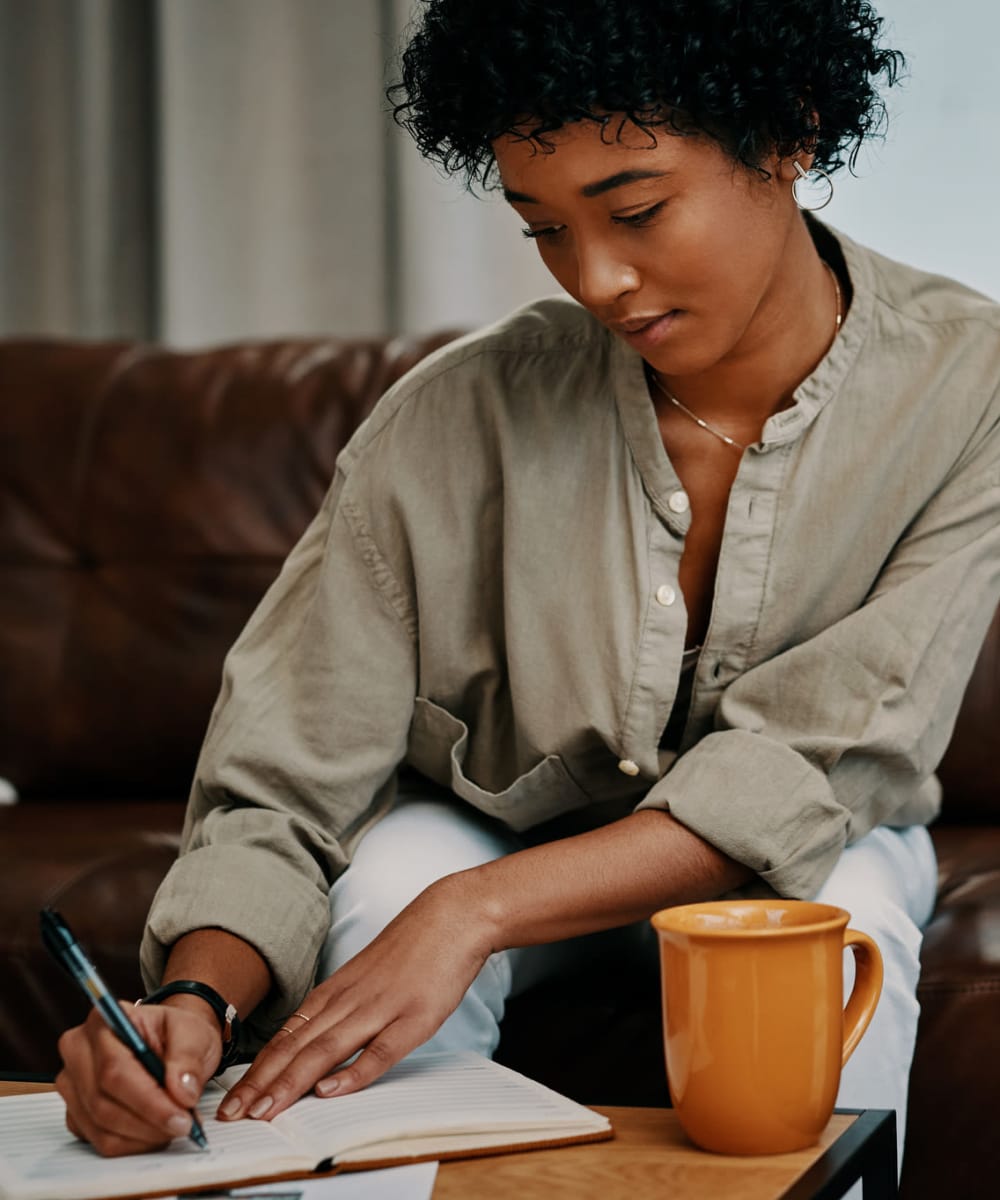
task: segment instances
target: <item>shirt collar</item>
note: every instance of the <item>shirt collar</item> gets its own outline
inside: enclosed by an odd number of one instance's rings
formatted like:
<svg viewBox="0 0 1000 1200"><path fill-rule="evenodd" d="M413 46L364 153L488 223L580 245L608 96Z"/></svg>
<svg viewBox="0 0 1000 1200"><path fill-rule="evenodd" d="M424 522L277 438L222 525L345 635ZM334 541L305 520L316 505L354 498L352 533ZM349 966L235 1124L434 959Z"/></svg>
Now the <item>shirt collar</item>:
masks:
<svg viewBox="0 0 1000 1200"><path fill-rule="evenodd" d="M808 428L822 410L838 393L854 366L868 337L871 325L874 300L870 263L863 249L845 235L809 216L808 221L814 240L822 251L824 241L832 242L842 255L853 294L850 309L829 351L813 371L796 389L792 405L769 418L763 428L761 446L768 448L795 440Z"/></svg>

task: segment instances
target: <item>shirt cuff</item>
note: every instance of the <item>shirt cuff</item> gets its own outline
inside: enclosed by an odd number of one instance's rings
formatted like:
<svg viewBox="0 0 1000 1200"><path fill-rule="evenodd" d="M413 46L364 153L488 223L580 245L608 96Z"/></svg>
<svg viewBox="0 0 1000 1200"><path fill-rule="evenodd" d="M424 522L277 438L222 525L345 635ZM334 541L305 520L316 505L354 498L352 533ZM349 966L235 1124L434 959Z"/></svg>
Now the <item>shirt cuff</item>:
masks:
<svg viewBox="0 0 1000 1200"><path fill-rule="evenodd" d="M755 871L775 892L788 898L810 899L816 894L832 870L847 842L850 812L837 802L826 777L795 751L780 743L740 729L710 734L677 760L669 773L656 783L636 809L653 808L665 811L716 848Z"/></svg>
<svg viewBox="0 0 1000 1200"><path fill-rule="evenodd" d="M148 990L159 985L170 948L181 936L200 929L217 928L236 935L254 947L267 963L274 981L271 992L252 1014L240 1014L248 1050L256 1050L271 1037L287 1014L297 1008L313 984L317 958L330 924L328 898L291 866L286 865L271 852L239 845L212 845L189 851L177 860L159 888L150 911L140 955L143 981Z"/></svg>

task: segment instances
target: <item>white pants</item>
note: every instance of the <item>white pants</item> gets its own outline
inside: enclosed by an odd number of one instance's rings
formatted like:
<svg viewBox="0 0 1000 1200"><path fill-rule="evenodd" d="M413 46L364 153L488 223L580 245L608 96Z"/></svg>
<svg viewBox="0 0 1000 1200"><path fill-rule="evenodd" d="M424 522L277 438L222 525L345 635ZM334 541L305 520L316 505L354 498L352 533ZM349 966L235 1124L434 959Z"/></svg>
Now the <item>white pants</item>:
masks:
<svg viewBox="0 0 1000 1200"><path fill-rule="evenodd" d="M837 1102L839 1107L896 1109L901 1163L909 1075L919 1012L916 996L922 928L931 916L936 894L936 863L929 834L922 826L899 830L880 827L844 851L835 869L815 899L850 911L850 926L872 936L882 952L885 974L882 996L870 1027L843 1071ZM318 977L326 977L366 946L390 920L428 885L447 874L479 865L521 848L520 840L463 803L423 797L405 797L359 841L350 867L331 888L332 926L320 958ZM469 1049L491 1057L499 1042L499 1026L507 998L591 953L608 936L633 938L637 953L657 954L657 942L648 922L637 926L550 945L508 950L491 956L455 1011L422 1049ZM845 996L853 984L853 954L845 957Z"/></svg>

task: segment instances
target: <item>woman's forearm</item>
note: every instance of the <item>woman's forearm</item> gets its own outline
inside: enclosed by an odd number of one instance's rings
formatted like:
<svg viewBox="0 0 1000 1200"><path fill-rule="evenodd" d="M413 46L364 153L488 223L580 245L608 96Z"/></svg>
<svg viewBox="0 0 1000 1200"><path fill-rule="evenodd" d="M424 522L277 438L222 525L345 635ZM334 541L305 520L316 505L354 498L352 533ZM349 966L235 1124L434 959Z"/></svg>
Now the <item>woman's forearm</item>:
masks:
<svg viewBox="0 0 1000 1200"><path fill-rule="evenodd" d="M661 907L715 898L752 878L752 870L720 852L661 810L642 810L612 824L577 836L530 848L447 878L441 885L455 893L455 903L469 906L491 931L492 950L551 942L645 919Z"/></svg>
<svg viewBox="0 0 1000 1200"><path fill-rule="evenodd" d="M223 930L208 928L187 933L175 943L169 954L163 977L163 983L181 979L195 980L212 986L228 1003L232 1003L241 1017L245 1017L261 1003L271 988L272 980L266 961L249 943ZM163 1002L171 1006L207 1012L216 1021L214 1012L207 1003L196 996L183 994L169 997Z"/></svg>
<svg viewBox="0 0 1000 1200"><path fill-rule="evenodd" d="M551 942L642 920L661 907L713 898L749 880L751 869L727 857L661 810L642 810L607 826L572 837L531 848L447 877L431 887L453 907L481 924L488 951ZM184 935L171 950L162 980L194 979L211 985L245 1017L263 1001L273 984L266 960L247 942L222 930L207 928ZM209 1006L195 996L181 995L168 998L167 1004L211 1013Z"/></svg>

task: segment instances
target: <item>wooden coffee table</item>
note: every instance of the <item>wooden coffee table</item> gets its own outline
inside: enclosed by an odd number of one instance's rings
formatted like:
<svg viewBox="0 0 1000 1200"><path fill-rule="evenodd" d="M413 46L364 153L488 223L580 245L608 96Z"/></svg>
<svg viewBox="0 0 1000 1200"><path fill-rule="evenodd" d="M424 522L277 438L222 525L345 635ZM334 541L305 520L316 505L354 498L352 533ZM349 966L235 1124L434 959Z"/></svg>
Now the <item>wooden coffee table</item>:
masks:
<svg viewBox="0 0 1000 1200"><path fill-rule="evenodd" d="M434 1200L511 1200L639 1200L661 1196L668 1200L838 1200L858 1178L863 1180L865 1200L893 1200L897 1195L895 1113L881 1110L843 1111L834 1114L817 1147L784 1155L746 1158L709 1154L694 1147L684 1135L672 1109L599 1107L614 1125L615 1138L605 1142L449 1162L440 1165L433 1194ZM0 1080L0 1095L50 1089L52 1085Z"/></svg>
<svg viewBox="0 0 1000 1200"><path fill-rule="evenodd" d="M672 1109L596 1107L612 1121L616 1138L607 1142L513 1154L485 1159L444 1162L439 1167L433 1200L490 1200L515 1197L519 1200L644 1200L648 1197L663 1197L667 1200L838 1200L858 1178L863 1180L865 1200L893 1200L897 1195L895 1114L887 1110L839 1111L832 1118L818 1146L790 1154L749 1158L710 1154L695 1148L684 1135Z"/></svg>

